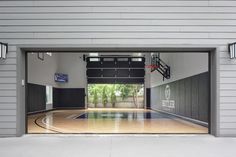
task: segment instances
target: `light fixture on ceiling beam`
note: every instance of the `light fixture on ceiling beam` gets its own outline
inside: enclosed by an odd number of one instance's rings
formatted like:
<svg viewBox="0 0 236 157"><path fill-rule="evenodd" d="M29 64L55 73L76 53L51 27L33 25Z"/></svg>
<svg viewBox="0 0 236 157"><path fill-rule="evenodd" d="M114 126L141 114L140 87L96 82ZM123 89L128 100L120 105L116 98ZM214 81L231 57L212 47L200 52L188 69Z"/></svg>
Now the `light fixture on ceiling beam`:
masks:
<svg viewBox="0 0 236 157"><path fill-rule="evenodd" d="M229 56L230 54L230 59L236 59L236 42L234 43L229 44L228 48L229 46L229 54L230 52Z"/></svg>
<svg viewBox="0 0 236 157"><path fill-rule="evenodd" d="M8 49L8 45L9 44L5 43L0 42L0 59L6 59L7 57Z"/></svg>

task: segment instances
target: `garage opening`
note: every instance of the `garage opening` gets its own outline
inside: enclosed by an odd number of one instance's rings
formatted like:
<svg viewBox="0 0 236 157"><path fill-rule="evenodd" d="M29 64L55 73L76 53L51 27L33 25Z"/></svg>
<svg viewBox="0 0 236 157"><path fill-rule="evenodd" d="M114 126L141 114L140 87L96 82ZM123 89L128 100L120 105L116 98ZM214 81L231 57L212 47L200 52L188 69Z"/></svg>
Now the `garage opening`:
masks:
<svg viewBox="0 0 236 157"><path fill-rule="evenodd" d="M210 125L210 83L209 52L167 52L143 53L123 52L119 53L107 52L101 52L97 53L91 52L82 53L54 52L33 52L27 52L27 116L27 133L114 133L138 133L142 134L149 133L173 133L208 134Z"/></svg>
<svg viewBox="0 0 236 157"><path fill-rule="evenodd" d="M102 108L100 107L107 108L144 108L144 93L145 61L145 57L134 57L118 55L114 56L108 55L97 56L94 53L86 58L87 64L87 71L88 93L88 107L91 108Z"/></svg>

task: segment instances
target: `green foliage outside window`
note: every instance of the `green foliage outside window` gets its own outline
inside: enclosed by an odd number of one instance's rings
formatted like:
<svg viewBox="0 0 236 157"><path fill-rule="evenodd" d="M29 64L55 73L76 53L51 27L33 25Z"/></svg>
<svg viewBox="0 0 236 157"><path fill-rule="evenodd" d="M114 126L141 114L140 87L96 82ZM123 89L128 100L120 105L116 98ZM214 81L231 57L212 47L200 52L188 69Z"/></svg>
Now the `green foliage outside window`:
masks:
<svg viewBox="0 0 236 157"><path fill-rule="evenodd" d="M114 85L111 90L111 95L110 99L113 109L115 106L115 104L117 100L116 101L115 89Z"/></svg>
<svg viewBox="0 0 236 157"><path fill-rule="evenodd" d="M105 85L102 90L102 103L105 108L108 102L107 92L106 87L108 86Z"/></svg>
<svg viewBox="0 0 236 157"><path fill-rule="evenodd" d="M143 98L144 93L143 88L143 84L89 84L88 87L88 102L89 104L93 104L93 107L116 107L116 104L119 103L131 103L135 105L136 106L138 106L138 99L140 105L140 102Z"/></svg>
<svg viewBox="0 0 236 157"><path fill-rule="evenodd" d="M98 101L98 96L97 89L94 89L93 94L93 103L95 106L96 107L97 107Z"/></svg>

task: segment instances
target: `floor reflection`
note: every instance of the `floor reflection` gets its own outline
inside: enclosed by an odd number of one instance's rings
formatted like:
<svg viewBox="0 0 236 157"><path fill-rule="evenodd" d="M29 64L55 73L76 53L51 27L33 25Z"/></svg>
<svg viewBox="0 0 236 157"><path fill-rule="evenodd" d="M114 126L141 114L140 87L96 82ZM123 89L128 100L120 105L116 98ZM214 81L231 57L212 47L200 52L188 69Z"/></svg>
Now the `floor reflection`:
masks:
<svg viewBox="0 0 236 157"><path fill-rule="evenodd" d="M121 119L134 120L139 120L152 119L169 118L174 118L174 117L169 115L158 112L155 112L150 111L146 112L142 112L144 113L136 112L88 112L81 115L76 118L77 119L110 119L117 120Z"/></svg>
<svg viewBox="0 0 236 157"><path fill-rule="evenodd" d="M36 114L28 116L28 133L208 133L208 128L167 114L150 110L140 109L89 109L87 110L57 110L44 113Z"/></svg>

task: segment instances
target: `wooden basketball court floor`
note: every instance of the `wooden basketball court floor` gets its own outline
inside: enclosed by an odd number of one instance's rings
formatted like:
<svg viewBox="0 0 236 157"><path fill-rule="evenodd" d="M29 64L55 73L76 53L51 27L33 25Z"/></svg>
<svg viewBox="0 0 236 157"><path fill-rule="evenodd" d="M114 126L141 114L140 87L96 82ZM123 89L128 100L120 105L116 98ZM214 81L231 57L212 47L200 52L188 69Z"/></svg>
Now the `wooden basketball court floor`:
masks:
<svg viewBox="0 0 236 157"><path fill-rule="evenodd" d="M88 109L84 110L55 110L47 112L36 114L28 115L28 133L174 133L195 133L204 134L208 133L208 128L185 120L167 114L145 109Z"/></svg>

